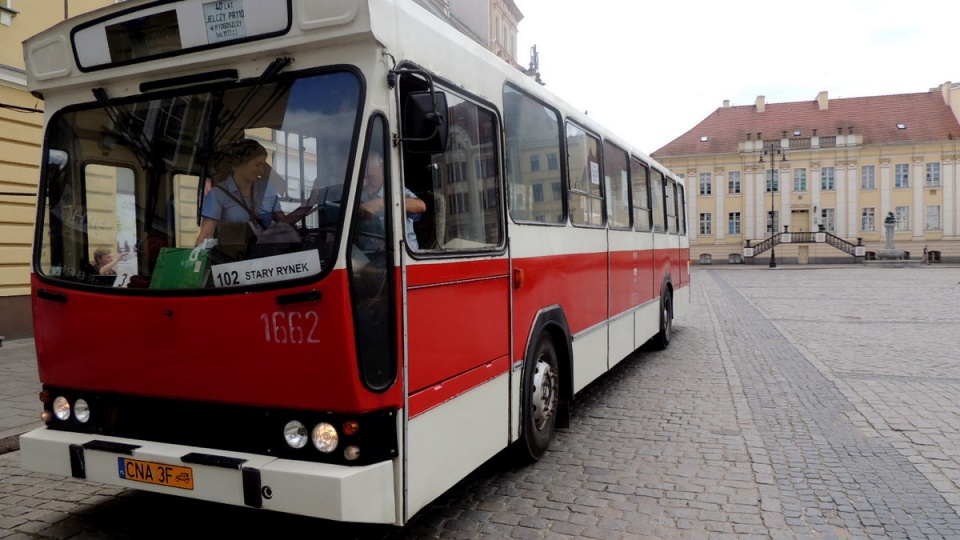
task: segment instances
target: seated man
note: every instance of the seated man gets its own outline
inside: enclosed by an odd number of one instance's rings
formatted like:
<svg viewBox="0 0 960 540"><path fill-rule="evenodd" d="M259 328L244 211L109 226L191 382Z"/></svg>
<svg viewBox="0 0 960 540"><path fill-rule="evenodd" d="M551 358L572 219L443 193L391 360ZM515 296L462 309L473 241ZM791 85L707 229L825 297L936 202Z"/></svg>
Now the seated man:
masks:
<svg viewBox="0 0 960 540"><path fill-rule="evenodd" d="M371 151L367 161L366 171L363 181L363 191L361 195L360 216L366 219L378 218L383 220L384 200L384 165L382 156L378 152ZM426 209L426 204L414 194L410 189L404 188L405 193L404 206L406 214L405 227L406 240L411 249L418 250L419 246L413 224Z"/></svg>

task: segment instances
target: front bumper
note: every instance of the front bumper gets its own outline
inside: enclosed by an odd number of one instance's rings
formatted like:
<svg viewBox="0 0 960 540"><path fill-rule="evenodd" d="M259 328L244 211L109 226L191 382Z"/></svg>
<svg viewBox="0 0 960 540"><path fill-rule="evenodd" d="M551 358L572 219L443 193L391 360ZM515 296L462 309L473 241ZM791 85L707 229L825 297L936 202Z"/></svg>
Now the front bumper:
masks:
<svg viewBox="0 0 960 540"><path fill-rule="evenodd" d="M354 467L280 459L261 455L59 431L42 427L20 437L22 467L26 470L92 480L99 483L240 506L245 506L344 522L394 524L398 522L394 480L395 461L386 461L366 466ZM122 478L117 462L124 458L164 465L190 468L192 475L192 489L153 484Z"/></svg>

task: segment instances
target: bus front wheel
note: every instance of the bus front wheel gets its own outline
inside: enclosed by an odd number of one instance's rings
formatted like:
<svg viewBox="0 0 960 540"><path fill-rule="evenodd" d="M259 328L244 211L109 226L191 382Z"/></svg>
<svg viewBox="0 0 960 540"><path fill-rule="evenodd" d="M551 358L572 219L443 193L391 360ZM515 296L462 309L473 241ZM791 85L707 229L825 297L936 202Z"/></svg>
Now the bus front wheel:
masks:
<svg viewBox="0 0 960 540"><path fill-rule="evenodd" d="M549 334L543 333L539 338L532 361L526 368L524 375L523 422L523 448L525 456L531 460L538 460L544 454L553 438L557 419L560 387L558 361L555 346Z"/></svg>

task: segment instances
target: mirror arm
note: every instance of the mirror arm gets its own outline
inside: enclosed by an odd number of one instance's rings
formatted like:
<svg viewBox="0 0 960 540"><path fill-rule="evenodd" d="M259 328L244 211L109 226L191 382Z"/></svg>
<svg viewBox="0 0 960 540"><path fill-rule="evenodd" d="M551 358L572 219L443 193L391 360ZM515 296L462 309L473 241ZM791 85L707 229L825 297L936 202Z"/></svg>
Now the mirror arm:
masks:
<svg viewBox="0 0 960 540"><path fill-rule="evenodd" d="M421 138L394 136L394 144L401 142L425 142L431 140L440 130L440 126L446 119L438 112L435 85L430 73L424 70L416 69L402 68L400 69L393 69L388 72L388 78L411 74L419 75L426 79L433 104L433 117L428 120L435 125L434 131L428 136Z"/></svg>

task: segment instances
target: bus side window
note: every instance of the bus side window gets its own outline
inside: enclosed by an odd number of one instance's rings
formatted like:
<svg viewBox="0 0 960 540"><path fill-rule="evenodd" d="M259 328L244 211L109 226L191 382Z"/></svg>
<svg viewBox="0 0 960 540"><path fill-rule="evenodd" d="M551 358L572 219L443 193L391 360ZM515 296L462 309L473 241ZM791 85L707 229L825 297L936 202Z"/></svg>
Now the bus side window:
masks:
<svg viewBox="0 0 960 540"><path fill-rule="evenodd" d="M563 224L566 219L564 195L562 184L559 116L556 111L506 85L503 92L505 133L506 131L506 174L509 187L509 205L510 215L514 220L552 224Z"/></svg>
<svg viewBox="0 0 960 540"><path fill-rule="evenodd" d="M665 190L665 203L667 218L667 232L671 234L677 234L679 225L678 226L676 199L676 182L672 179L668 178L666 181Z"/></svg>
<svg viewBox="0 0 960 540"><path fill-rule="evenodd" d="M420 253L438 252L490 250L502 247L504 238L500 195L502 183L499 171L497 134L499 130L495 113L452 93L447 93L449 112L449 138L446 152L429 154L429 160L418 154L408 153L404 154L404 170L405 184L426 204L427 209L414 224Z"/></svg>
<svg viewBox="0 0 960 540"><path fill-rule="evenodd" d="M653 232L662 233L667 231L666 222L664 192L664 178L663 173L655 169L651 171L650 194L653 228Z"/></svg>
<svg viewBox="0 0 960 540"><path fill-rule="evenodd" d="M648 169L646 165L638 160L631 158L630 162L633 212L635 230L643 232L651 230L650 192L649 187L649 178Z"/></svg>
<svg viewBox="0 0 960 540"><path fill-rule="evenodd" d="M608 222L611 229L629 229L631 225L631 211L629 197L629 176L627 166L627 155L625 151L608 141L604 141L604 177L606 194Z"/></svg>
<svg viewBox="0 0 960 540"><path fill-rule="evenodd" d="M603 196L601 188L600 147L599 139L575 125L568 123L566 127L566 137L568 161L568 202L571 221L574 225L587 226L603 226Z"/></svg>

